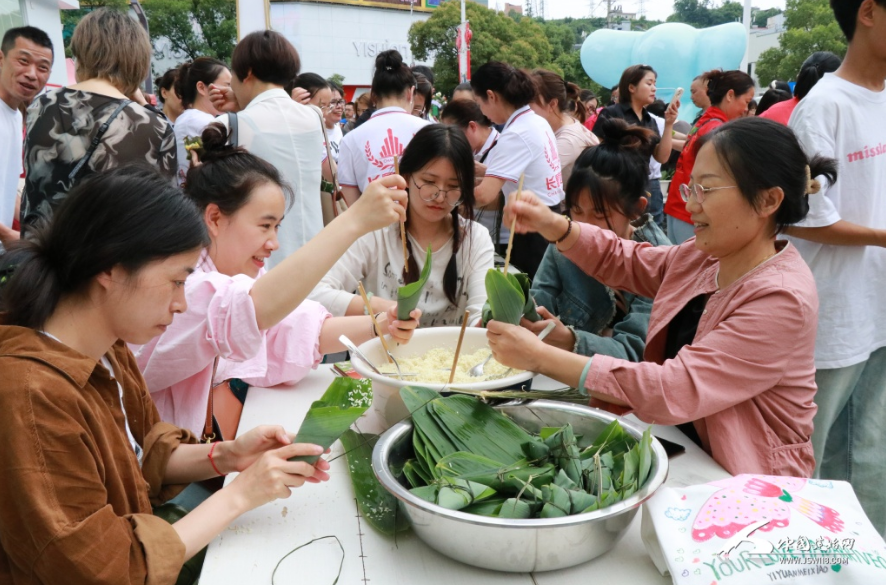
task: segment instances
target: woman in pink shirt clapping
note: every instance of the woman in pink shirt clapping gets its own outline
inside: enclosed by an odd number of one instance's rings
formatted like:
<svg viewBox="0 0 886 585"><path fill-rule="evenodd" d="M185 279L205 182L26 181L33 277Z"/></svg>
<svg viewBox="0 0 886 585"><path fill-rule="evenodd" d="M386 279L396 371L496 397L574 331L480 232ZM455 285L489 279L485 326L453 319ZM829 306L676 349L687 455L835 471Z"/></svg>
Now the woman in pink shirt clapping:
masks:
<svg viewBox="0 0 886 585"><path fill-rule="evenodd" d="M345 350L337 339L344 333L358 344L375 335L369 316L333 318L320 304L305 300L312 289L357 238L405 218L406 184L400 176L390 176L370 184L359 201L304 246L265 273L263 264L278 247L277 230L286 209L286 188L274 166L240 148L227 146L227 131L221 124L212 124L203 133L203 162L187 171L186 193L201 209L212 243L202 254L196 270L185 282L188 311L178 316L164 333L136 350L137 360L162 419L199 434L205 422L210 383L238 377L248 384L266 386L297 382L319 363L321 355ZM395 308L377 316L380 328L399 342L408 342L421 312L416 310L409 321L397 321ZM219 362L213 381L213 369L217 357Z"/></svg>
<svg viewBox="0 0 886 585"><path fill-rule="evenodd" d="M695 228L695 237L678 246L660 247L618 238L614 233L555 214L531 194L509 204L504 212L506 223L516 216L518 232L539 232L582 270L610 287L654 298L643 362L635 363L603 355L586 357L547 345L524 328L491 322L487 329L494 357L503 364L536 371L583 390L596 405L633 410L640 419L658 424L678 425L729 472L809 477L815 466L810 438L815 407L814 346L819 307L814 278L794 246L775 237L787 226L801 221L809 211L808 196L821 188L811 177L825 175L831 184L836 180L836 162L816 156L808 160L791 131L774 122L753 117L732 121L703 137L689 184L680 186Z"/></svg>

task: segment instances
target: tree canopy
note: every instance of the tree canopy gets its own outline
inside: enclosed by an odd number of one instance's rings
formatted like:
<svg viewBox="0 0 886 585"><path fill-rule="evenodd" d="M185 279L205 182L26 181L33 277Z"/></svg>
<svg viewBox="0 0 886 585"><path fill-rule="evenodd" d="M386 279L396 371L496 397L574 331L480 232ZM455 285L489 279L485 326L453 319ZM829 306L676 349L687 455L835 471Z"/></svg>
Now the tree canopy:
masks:
<svg viewBox="0 0 886 585"><path fill-rule="evenodd" d="M236 2L232 0L151 0L143 4L149 23L150 34L156 55L159 56L165 49L176 55L182 55L184 59L191 60L201 56L210 56L229 63L236 41L237 28L236 13ZM168 39L168 46L161 44L163 38Z"/></svg>
<svg viewBox="0 0 886 585"><path fill-rule="evenodd" d="M846 42L827 0L787 0L785 15L786 21L786 29L780 38L780 46L763 52L756 64L756 73L762 85L767 85L774 80L795 80L802 64L812 53L819 51L829 51L843 58L847 49Z"/></svg>
<svg viewBox="0 0 886 585"><path fill-rule="evenodd" d="M668 22L681 22L697 28L705 28L730 22L741 21L743 14L743 3L733 0L727 0L718 6L714 6L711 0L674 0L674 13L667 18Z"/></svg>

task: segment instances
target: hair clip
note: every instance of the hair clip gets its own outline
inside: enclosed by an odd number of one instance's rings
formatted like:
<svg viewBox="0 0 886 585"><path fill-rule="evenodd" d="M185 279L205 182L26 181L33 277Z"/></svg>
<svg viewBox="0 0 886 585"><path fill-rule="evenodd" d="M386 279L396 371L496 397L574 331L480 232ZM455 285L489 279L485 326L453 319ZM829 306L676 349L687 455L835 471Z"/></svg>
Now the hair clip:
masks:
<svg viewBox="0 0 886 585"><path fill-rule="evenodd" d="M806 182L807 180L806 194L810 195L819 193L821 189L821 184L818 180L811 177L811 169L809 165L805 166Z"/></svg>
<svg viewBox="0 0 886 585"><path fill-rule="evenodd" d="M392 66L385 66L385 70L390 71L393 69Z"/></svg>

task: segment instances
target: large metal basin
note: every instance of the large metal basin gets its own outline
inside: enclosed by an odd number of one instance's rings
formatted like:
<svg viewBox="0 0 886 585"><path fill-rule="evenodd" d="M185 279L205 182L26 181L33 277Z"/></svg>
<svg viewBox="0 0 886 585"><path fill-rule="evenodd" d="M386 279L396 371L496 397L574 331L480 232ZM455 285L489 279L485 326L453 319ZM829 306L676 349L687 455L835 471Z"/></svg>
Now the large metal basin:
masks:
<svg viewBox="0 0 886 585"><path fill-rule="evenodd" d="M398 498L402 512L407 516L416 534L429 546L447 556L470 565L486 569L513 572L539 572L571 567L591 560L609 551L624 534L640 507L665 482L668 467L667 456L661 444L653 438L653 461L649 479L637 493L617 504L595 512L552 519L502 519L479 516L446 509L414 496L391 472L392 466L398 469L411 454L412 422L408 420L394 426L382 435L373 451L372 465L382 485ZM571 422L576 433L595 436L616 417L598 409L549 401L536 401L525 405L506 405L497 407L530 432L538 432L542 426L560 426ZM638 440L643 430L619 417L624 429Z"/></svg>

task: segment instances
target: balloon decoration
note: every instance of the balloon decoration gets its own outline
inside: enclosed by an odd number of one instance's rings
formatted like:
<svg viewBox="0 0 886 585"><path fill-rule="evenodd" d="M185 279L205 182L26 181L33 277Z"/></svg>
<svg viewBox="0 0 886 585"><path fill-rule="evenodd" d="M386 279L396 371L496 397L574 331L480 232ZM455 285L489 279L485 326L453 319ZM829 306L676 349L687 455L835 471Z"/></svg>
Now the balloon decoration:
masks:
<svg viewBox="0 0 886 585"><path fill-rule="evenodd" d="M747 38L744 26L739 23L729 23L705 29L696 29L683 23L664 23L644 32L633 32L604 29L597 30L584 41L581 50L581 63L588 75L595 81L605 87L612 87L618 84L624 69L635 64L648 64L658 72L656 97L668 103L677 87L682 87L686 90L681 104L680 119L692 119L698 111L689 98L689 86L696 76L706 71L717 68L727 70L739 68L747 47Z"/></svg>

